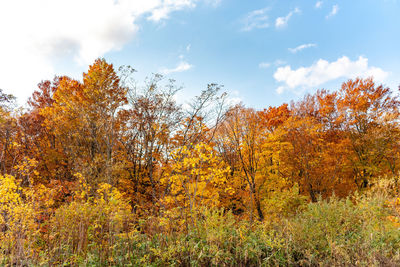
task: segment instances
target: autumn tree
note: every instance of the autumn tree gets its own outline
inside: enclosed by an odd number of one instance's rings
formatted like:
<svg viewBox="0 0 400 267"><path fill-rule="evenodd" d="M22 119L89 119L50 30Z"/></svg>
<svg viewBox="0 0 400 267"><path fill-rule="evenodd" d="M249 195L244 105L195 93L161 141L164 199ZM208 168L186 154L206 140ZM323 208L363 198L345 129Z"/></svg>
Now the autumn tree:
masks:
<svg viewBox="0 0 400 267"><path fill-rule="evenodd" d="M53 81L42 81L29 99L28 102L29 107L24 113L19 116L18 121L20 132L22 137L21 149L25 148L23 154L38 161L37 171L40 173L41 182L47 183L54 179L61 181L68 181L73 179L73 175L71 171L73 167L72 160L66 153L67 148L67 144L53 132L56 125L46 124L45 110L52 108L55 101L53 97L62 79L67 77L55 77Z"/></svg>
<svg viewBox="0 0 400 267"><path fill-rule="evenodd" d="M337 97L336 93L330 93L322 89L315 94L305 96L303 100L297 102L293 102L290 107L290 117L279 126L275 130L273 135L278 139L276 152L279 154L279 172L282 177L288 179L293 183L299 184L301 192L308 194L312 201L317 201L318 195L327 196L333 193L341 195L345 195L350 191L348 177L346 171L347 155L348 153L347 148L348 144L344 135L340 127L339 115L337 111Z"/></svg>
<svg viewBox="0 0 400 267"><path fill-rule="evenodd" d="M17 120L14 116L13 111L14 113L13 107L15 102L15 98L13 95L4 93L2 89L0 89L0 173L4 175L5 174L13 174L13 168L20 155L18 148L17 136L18 132Z"/></svg>
<svg viewBox="0 0 400 267"><path fill-rule="evenodd" d="M179 89L171 79L166 85L162 84L163 77L156 74L153 78L149 79L143 87L130 84L129 91L128 104L127 108L121 111L120 115L121 127L118 141L120 144L121 157L120 161L124 163L124 169L126 173L124 179L120 180L120 184L124 189L133 199L135 204L143 207L149 204L155 204L159 200L160 188L159 181L162 174L161 166L167 165L171 154L175 147L172 142L172 136L178 129L182 119L183 115L181 108L175 101L175 96Z"/></svg>
<svg viewBox="0 0 400 267"><path fill-rule="evenodd" d="M227 175L229 168L217 155L215 150L209 145L203 143L199 143L191 147L183 146L172 154L174 161L169 168L167 175L160 180L168 189L168 193L163 200L164 204L168 207L177 207L186 223L189 219L193 221L193 217L200 206L214 207L219 206L220 200L220 194L228 193L233 194L234 190L227 181Z"/></svg>
<svg viewBox="0 0 400 267"><path fill-rule="evenodd" d="M116 145L117 135L117 113L122 106L127 103L126 94L127 89L121 86L119 79L112 65L107 63L104 59L97 59L94 64L90 66L88 72L83 74L83 83L66 77L61 79L53 97L55 101L52 106L44 109L41 114L46 118L45 125L65 144L67 144L66 152L69 158L74 160L74 169L81 172L93 183L104 181L111 184L115 183L113 172L114 156L114 149Z"/></svg>
<svg viewBox="0 0 400 267"><path fill-rule="evenodd" d="M349 147L353 153L350 158L353 171L355 184L360 188L368 186L374 176L385 174L385 170L390 169L392 173L396 173L396 161L393 157L397 152L395 151L398 146L398 141L396 137L398 134L399 102L396 96L393 96L391 90L387 87L375 84L372 78L364 79L358 78L344 82L339 93L338 110L340 114L342 122L342 126L350 142Z"/></svg>
<svg viewBox="0 0 400 267"><path fill-rule="evenodd" d="M261 205L261 193L266 180L267 171L266 170L265 153L263 153L263 146L266 137L265 130L262 124L260 114L252 109L247 109L240 106L236 106L229 111L221 127L219 145L220 151L225 157L231 168L231 175L232 179L238 179L237 184L238 188L244 186L249 197L250 213L251 220L256 212L259 220L263 220L264 216Z"/></svg>

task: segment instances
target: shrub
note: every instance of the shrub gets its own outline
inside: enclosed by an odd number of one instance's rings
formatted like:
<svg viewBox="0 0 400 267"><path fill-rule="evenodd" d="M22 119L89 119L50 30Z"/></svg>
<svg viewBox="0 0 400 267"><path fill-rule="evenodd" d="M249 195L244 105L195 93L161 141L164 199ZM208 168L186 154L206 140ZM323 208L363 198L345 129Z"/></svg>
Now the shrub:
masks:
<svg viewBox="0 0 400 267"><path fill-rule="evenodd" d="M132 215L130 206L122 197L119 191L111 188L110 184L101 184L95 196L89 197L90 188L86 184L82 184L81 189L76 192L75 200L57 209L54 215L49 221L49 231L47 239L47 255L49 264L75 264L86 259L90 254L97 259L99 264L113 260L113 248L119 239L123 239L130 229L130 224L132 221Z"/></svg>
<svg viewBox="0 0 400 267"><path fill-rule="evenodd" d="M4 264L9 264L24 265L37 255L40 248L40 235L43 224L42 216L49 208L52 204L50 190L41 185L25 187L21 187L21 181L10 175L0 176L0 261Z"/></svg>
<svg viewBox="0 0 400 267"><path fill-rule="evenodd" d="M353 200L347 199L340 200L334 197L329 200L325 201L320 200L316 203L310 203L305 211L299 214L291 221L287 222L289 233L286 239L291 250L290 255L293 264L310 265L347 265L351 263L358 265L379 265L383 263L400 264L400 259L397 251L400 249L400 232L386 219L390 215L390 211L385 205L385 198L376 195L372 196L363 196L361 197L356 195Z"/></svg>

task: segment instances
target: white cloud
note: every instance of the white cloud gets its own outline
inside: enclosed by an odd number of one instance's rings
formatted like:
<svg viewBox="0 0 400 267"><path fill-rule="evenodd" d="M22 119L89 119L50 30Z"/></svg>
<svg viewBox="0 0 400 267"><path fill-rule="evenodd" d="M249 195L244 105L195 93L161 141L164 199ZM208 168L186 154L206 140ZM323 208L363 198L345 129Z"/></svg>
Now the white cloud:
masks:
<svg viewBox="0 0 400 267"><path fill-rule="evenodd" d="M205 0L205 2L206 4L211 6L213 7L217 7L221 4L222 0Z"/></svg>
<svg viewBox="0 0 400 267"><path fill-rule="evenodd" d="M282 65L286 64L286 61L279 59L278 59L273 62L274 63L268 62L263 62L259 63L259 68L262 68L263 69L271 67L273 65L277 67Z"/></svg>
<svg viewBox="0 0 400 267"><path fill-rule="evenodd" d="M274 63L268 62L263 62L259 63L259 68L262 68L263 69L271 67L273 65L277 67L282 65L286 64L286 61L279 59L278 59L273 62Z"/></svg>
<svg viewBox="0 0 400 267"><path fill-rule="evenodd" d="M242 20L243 25L241 29L243 31L250 31L254 29L261 29L269 27L269 18L267 14L267 13L269 9L267 8L262 8L264 9L260 9L249 12Z"/></svg>
<svg viewBox="0 0 400 267"><path fill-rule="evenodd" d="M165 75L167 75L173 73L182 72L190 70L192 67L193 69L193 65L190 64L184 61L181 61L176 67L171 69L165 68L161 69L161 71L160 72Z"/></svg>
<svg viewBox="0 0 400 267"><path fill-rule="evenodd" d="M295 8L295 9L289 12L286 16L282 17L278 17L275 22L276 29L277 28L281 28L287 26L288 22L293 15L293 14L298 13L302 12L301 11L299 8Z"/></svg>
<svg viewBox="0 0 400 267"><path fill-rule="evenodd" d="M298 46L294 48L288 48L288 50L292 53L296 53L303 50L307 48L316 47L316 44L312 43L307 43L309 44L303 44Z"/></svg>
<svg viewBox="0 0 400 267"><path fill-rule="evenodd" d="M280 59L276 59L278 60L275 60L274 65L277 66L283 65L286 64L286 61Z"/></svg>
<svg viewBox="0 0 400 267"><path fill-rule="evenodd" d="M331 63L322 59L308 67L302 67L293 70L290 66L279 67L274 74L274 77L276 81L284 83L284 85L278 87L277 92L280 93L288 89L293 90L297 88L303 89L311 87L315 87L327 82L340 78L368 77L373 76L375 80L383 82L386 78L390 74L379 68L368 65L368 59L362 56L361 56L355 61L351 61L348 57L344 56Z"/></svg>
<svg viewBox="0 0 400 267"><path fill-rule="evenodd" d="M259 64L259 68L269 68L271 65L271 63L267 62L262 62L260 63Z"/></svg>
<svg viewBox="0 0 400 267"><path fill-rule="evenodd" d="M323 1L317 1L315 5L315 8L321 8L323 3Z"/></svg>
<svg viewBox="0 0 400 267"><path fill-rule="evenodd" d="M233 106L237 105L243 102L243 100L240 96L240 94L238 90L235 90L233 91L228 95L227 102L228 105Z"/></svg>
<svg viewBox="0 0 400 267"><path fill-rule="evenodd" d="M154 7L150 10L151 14L148 18L148 20L156 21L157 22L163 19L165 19L169 18L169 14L174 11L180 10L186 8L194 8L195 6L195 1L193 0L169 0L159 1L151 0L147 0L145 1L131 1L131 2L135 3L136 2L145 2L156 3L155 7ZM128 2L129 2L129 0L124 0Z"/></svg>
<svg viewBox="0 0 400 267"><path fill-rule="evenodd" d="M191 44L188 44L186 47L186 52L189 52L191 49Z"/></svg>
<svg viewBox="0 0 400 267"><path fill-rule="evenodd" d="M57 61L64 61L75 66L91 63L95 58L103 56L107 52L118 50L134 37L139 28L139 19L143 18L156 22L167 19L173 11L194 8L197 2L206 0L101 0L14 0L12 1L0 1L0 57L1 61L0 68L1 77L0 84L1 88L16 95L24 100L33 90L41 79L52 79ZM74 58L74 62L69 61Z"/></svg>
<svg viewBox="0 0 400 267"><path fill-rule="evenodd" d="M337 5L333 5L332 8L331 12L326 16L327 19L334 16L338 13L339 9L339 6Z"/></svg>
<svg viewBox="0 0 400 267"><path fill-rule="evenodd" d="M234 106L239 104L243 102L243 99L240 97L228 97L227 102L228 105L230 106Z"/></svg>

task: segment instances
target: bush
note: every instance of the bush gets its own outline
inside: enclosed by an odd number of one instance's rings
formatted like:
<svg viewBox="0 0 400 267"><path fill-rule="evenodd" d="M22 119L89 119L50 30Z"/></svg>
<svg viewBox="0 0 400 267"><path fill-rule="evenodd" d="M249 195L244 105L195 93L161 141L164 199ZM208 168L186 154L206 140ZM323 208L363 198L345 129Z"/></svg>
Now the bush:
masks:
<svg viewBox="0 0 400 267"><path fill-rule="evenodd" d="M30 186L25 188L21 187L21 181L10 175L0 175L0 263L5 264L23 265L28 263L32 258L36 257L40 248L40 234L42 229L43 223L42 217L53 203L49 198L51 194L50 190L41 185L35 186Z"/></svg>
<svg viewBox="0 0 400 267"><path fill-rule="evenodd" d="M293 215L293 208L288 212L284 209L278 210L286 216L275 216L280 219L254 223L244 220L239 220L229 210L200 207L193 216L193 221L185 226L180 224L181 218L166 212L162 216L143 218L138 222L132 213L130 206L119 192L107 184L101 184L98 190L93 190L81 180L74 192L74 199L70 202L58 207L47 220L40 220L41 216L50 204L49 200L51 192L41 186L29 188L21 188L18 181L12 176L0 176L0 224L2 228L0 237L1 257L1 265L35 265L134 266L339 266L356 265L367 266L400 265L400 200L398 196L397 185L389 181L379 184L360 195L356 194L346 199L333 198L303 205L303 200L294 202L291 207L297 208L297 213Z"/></svg>
<svg viewBox="0 0 400 267"><path fill-rule="evenodd" d="M197 219L194 225L189 228L188 232L171 232L165 235L161 234L157 234L151 237L137 233L134 244L130 246L133 250L130 254L134 255L131 259L131 264L143 266L246 266L277 265L285 263L284 254L284 243L279 234L266 223L251 224L246 221L237 221L233 214L229 211L213 208L212 209L204 208L197 215Z"/></svg>
<svg viewBox="0 0 400 267"><path fill-rule="evenodd" d="M113 260L114 256L114 248L120 239L124 239L131 229L132 215L130 206L122 197L118 190L112 189L110 185L106 184L101 184L94 197L89 197L88 193L90 190L85 183L82 190L78 191L75 200L57 209L54 215L49 221L49 230L47 238L47 256L49 264L74 264L95 258L98 264L102 264Z"/></svg>
<svg viewBox="0 0 400 267"><path fill-rule="evenodd" d="M293 264L308 265L347 265L351 263L358 265L379 265L388 263L396 265L400 264L400 260L398 252L400 248L400 231L387 219L391 211L385 206L385 198L375 195L371 197L364 197L355 196L353 200L347 199L340 200L334 197L328 201L321 200L316 203L310 203L305 211L299 214L291 221L287 223L290 234L285 238L291 250L290 255Z"/></svg>

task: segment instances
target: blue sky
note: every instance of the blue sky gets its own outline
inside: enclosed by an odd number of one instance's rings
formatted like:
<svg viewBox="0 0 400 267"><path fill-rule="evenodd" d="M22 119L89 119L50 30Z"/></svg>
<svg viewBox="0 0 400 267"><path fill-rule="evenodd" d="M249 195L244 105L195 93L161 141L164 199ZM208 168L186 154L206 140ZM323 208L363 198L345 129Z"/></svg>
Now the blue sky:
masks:
<svg viewBox="0 0 400 267"><path fill-rule="evenodd" d="M297 99L320 88L333 90L338 89L343 81L356 76L374 76L378 82L390 86L394 91L400 83L400 2L395 0L292 1L232 0L117 0L17 0L0 2L0 33L2 37L0 45L0 88L26 100L40 80L53 78L54 74L69 75L78 79L96 57L103 57L116 66L130 65L138 71L135 75L139 82L152 73L159 72L185 86L179 97L182 102L199 93L209 83L223 84L233 101L241 101L249 107L264 108Z"/></svg>

